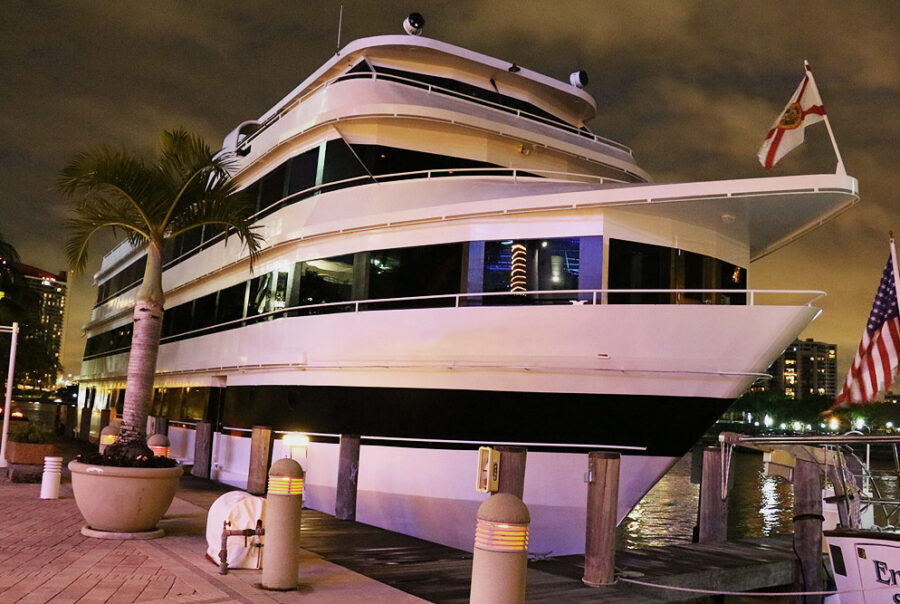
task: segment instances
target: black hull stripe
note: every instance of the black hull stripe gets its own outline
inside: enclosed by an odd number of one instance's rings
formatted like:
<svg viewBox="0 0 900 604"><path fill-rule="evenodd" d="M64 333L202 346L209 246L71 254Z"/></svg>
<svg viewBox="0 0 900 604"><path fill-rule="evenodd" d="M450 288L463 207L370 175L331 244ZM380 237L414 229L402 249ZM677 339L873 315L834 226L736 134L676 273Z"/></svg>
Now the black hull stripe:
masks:
<svg viewBox="0 0 900 604"><path fill-rule="evenodd" d="M372 435L365 444L456 449L474 448L475 443L546 443L553 450L586 451L572 444L597 444L613 450L621 447L622 453L667 456L682 456L721 415L733 401L715 398L434 389L342 387L330 386L242 386L225 388L225 409L220 424L238 429L264 425L279 431L298 431L325 434ZM386 440L393 438L471 442L459 443Z"/></svg>

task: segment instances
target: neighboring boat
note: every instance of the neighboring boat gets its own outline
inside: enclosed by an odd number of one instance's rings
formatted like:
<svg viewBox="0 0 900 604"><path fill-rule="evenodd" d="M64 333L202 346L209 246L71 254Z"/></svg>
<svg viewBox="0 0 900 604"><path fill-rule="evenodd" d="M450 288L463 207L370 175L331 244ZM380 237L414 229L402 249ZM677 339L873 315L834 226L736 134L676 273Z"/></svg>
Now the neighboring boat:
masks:
<svg viewBox="0 0 900 604"><path fill-rule="evenodd" d="M582 89L509 63L428 38L390 35L352 41L260 118L240 123L224 140L222 152L237 158L236 180L258 199L257 223L268 241L253 275L239 243L215 231L189 234L169 248L163 280L167 299L153 413L170 417L173 454L191 463L194 421L206 419L216 425L213 478L242 487L246 482L250 427L256 425L309 433L305 505L333 512L339 434L362 435L357 519L461 548L471 548L475 511L484 496L473 489L478 445L508 444L529 448L524 499L532 513L531 549L562 554L583 550L586 452L595 449L621 452L620 520L820 311L813 305L822 292L747 290L747 265L825 222L858 201L858 182L846 175L826 174L654 185L625 146L593 134L585 124L596 114L595 100ZM143 254L124 243L107 253L95 278L99 297L88 325L79 399L84 418L121 404L136 283L143 273Z"/></svg>
<svg viewBox="0 0 900 604"><path fill-rule="evenodd" d="M764 470L767 475L778 475L792 481L792 471L797 459L816 462L831 487L823 491L823 532L825 548L829 556L834 587L826 602L840 604L892 603L900 601L900 531L895 525L900 517L900 435L863 435L858 433L830 436L782 436L760 437L723 433L719 440L735 445L764 451ZM880 460L885 469L875 469L873 460ZM886 468L888 459L892 460L892 468Z"/></svg>

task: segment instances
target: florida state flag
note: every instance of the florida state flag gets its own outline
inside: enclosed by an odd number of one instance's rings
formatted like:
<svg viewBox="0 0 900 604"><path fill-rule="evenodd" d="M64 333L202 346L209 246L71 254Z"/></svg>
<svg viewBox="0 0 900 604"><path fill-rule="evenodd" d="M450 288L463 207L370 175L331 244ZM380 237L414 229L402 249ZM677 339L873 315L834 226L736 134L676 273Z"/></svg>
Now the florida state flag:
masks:
<svg viewBox="0 0 900 604"><path fill-rule="evenodd" d="M776 120L764 141L758 154L759 160L765 168L769 169L785 155L803 142L805 137L804 132L806 127L821 121L825 118L825 110L809 65L805 62L805 76L783 111Z"/></svg>

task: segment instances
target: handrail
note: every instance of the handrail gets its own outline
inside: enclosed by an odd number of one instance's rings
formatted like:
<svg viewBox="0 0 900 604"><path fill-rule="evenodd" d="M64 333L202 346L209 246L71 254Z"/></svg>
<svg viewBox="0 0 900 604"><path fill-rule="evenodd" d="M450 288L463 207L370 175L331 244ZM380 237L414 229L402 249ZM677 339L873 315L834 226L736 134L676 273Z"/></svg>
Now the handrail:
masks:
<svg viewBox="0 0 900 604"><path fill-rule="evenodd" d="M601 289L543 290L533 290L522 292L493 292L463 293L342 301L287 307L208 326L161 338L161 343L177 340L244 324L250 324L264 320L268 317L291 314L295 316L303 311L345 307L349 309L340 312L369 312L368 306L388 305L394 303L452 300L454 304L443 307L470 308L459 301L474 298L495 298L510 297L514 299L543 295L566 296L576 296L568 301L574 306L609 304L618 305L619 303L604 302L603 294L716 294L747 295L747 306L760 306L756 299L758 295L802 295L811 297L804 305L809 306L826 296L826 292L819 290L728 289L620 289L605 288ZM127 346L84 357L85 360L115 354L129 350L131 346ZM577 296L591 296L589 298L578 298ZM668 306L673 304L650 304Z"/></svg>
<svg viewBox="0 0 900 604"><path fill-rule="evenodd" d="M585 173L543 169L522 169L493 166L474 168L443 168L360 176L315 185L291 194L249 216L248 220L255 221L303 198L314 196L318 192L336 188L342 188L350 183L366 181L378 183L399 180L423 179L429 181L434 177L441 174L457 174L477 176L483 174L490 176L511 178L513 184L519 184L521 179L533 182L529 177L536 175L548 175L556 178L547 178L541 182L581 183L588 184L593 181L597 184L629 184L625 180ZM178 264L181 259L213 245L224 239L226 233L222 232L167 261L163 268ZM94 306L102 304L139 284L139 279L112 293ZM128 240L123 240L104 255L104 260L123 245L128 245ZM110 278L119 272L110 274ZM123 268L129 265L124 263Z"/></svg>
<svg viewBox="0 0 900 604"><path fill-rule="evenodd" d="M541 116L452 90L401 76L376 72L363 73L341 74L318 85L290 102L264 122L259 129L239 141L234 148L237 149L249 143L304 101L321 90L343 81L353 79L366 79L391 81L421 89L461 99L471 103L492 108L517 117L531 120L555 127L570 134L615 148L633 157L633 150L626 145L597 135L588 131L583 131L576 127L563 121L550 120Z"/></svg>
<svg viewBox="0 0 900 604"><path fill-rule="evenodd" d="M256 322L270 316L281 315L307 310L341 307L352 307L352 311L343 312L365 312L369 309L360 309L361 306L397 303L402 302L423 302L433 300L454 300L454 308L467 308L460 304L460 300L472 298L497 297L511 297L515 299L537 295L591 295L590 305L602 304L602 294L657 293L661 294L684 293L709 293L748 294L748 306L755 306L755 294L809 295L814 297L804 305L809 306L816 301L826 296L826 292L817 290L765 290L713 289L606 289L567 290L532 290L524 292L493 292L442 294L438 295L352 300L287 307L200 328L161 338L161 343L178 338L182 338L240 323ZM586 304L589 300L569 300L575 306ZM667 306L671 304L661 304Z"/></svg>

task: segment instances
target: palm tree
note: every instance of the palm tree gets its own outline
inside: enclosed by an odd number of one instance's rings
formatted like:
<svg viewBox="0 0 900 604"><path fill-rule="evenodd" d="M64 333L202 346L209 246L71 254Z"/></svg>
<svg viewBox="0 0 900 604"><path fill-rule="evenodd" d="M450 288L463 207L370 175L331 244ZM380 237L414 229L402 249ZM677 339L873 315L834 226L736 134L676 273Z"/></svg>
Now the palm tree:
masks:
<svg viewBox="0 0 900 604"><path fill-rule="evenodd" d="M254 209L239 192L228 174L232 164L228 158L216 156L202 139L181 129L162 132L159 154L151 164L128 152L105 147L77 154L61 172L57 184L58 190L74 201L74 217L66 222L71 234L65 245L67 259L75 270L83 271L88 260L89 243L95 234L106 229L125 236L134 247L143 246L147 253L146 267L133 312L133 334L127 374L122 427L120 442L129 443L143 439L152 394L165 299L162 283L162 253L166 242L187 232L208 225L233 232L248 249L251 263L258 255L263 237L253 231L248 218Z"/></svg>

